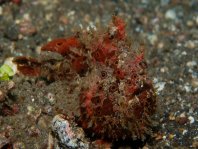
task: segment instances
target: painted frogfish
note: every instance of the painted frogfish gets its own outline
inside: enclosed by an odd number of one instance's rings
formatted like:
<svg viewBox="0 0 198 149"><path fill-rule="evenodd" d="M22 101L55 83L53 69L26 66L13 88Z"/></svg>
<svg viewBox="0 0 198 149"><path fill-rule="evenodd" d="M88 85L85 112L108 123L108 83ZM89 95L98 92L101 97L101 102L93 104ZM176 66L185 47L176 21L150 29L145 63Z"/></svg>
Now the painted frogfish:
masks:
<svg viewBox="0 0 198 149"><path fill-rule="evenodd" d="M24 75L34 77L42 77L49 81L64 80L68 80L68 87L72 81L79 81L79 92L74 94L78 94L77 99L79 102L80 116L76 117L76 122L88 135L103 139L112 140L139 139L144 140L146 136L152 134L152 116L156 111L156 94L151 80L147 74L147 64L144 58L144 45L135 46L135 44L131 42L126 33L126 24L122 19L114 15L107 29L101 29L79 32L72 36L67 38L63 38L55 39L41 47L41 54L47 52L53 55L50 59L40 58L36 59L28 57L16 57L13 61L17 64L19 72Z"/></svg>

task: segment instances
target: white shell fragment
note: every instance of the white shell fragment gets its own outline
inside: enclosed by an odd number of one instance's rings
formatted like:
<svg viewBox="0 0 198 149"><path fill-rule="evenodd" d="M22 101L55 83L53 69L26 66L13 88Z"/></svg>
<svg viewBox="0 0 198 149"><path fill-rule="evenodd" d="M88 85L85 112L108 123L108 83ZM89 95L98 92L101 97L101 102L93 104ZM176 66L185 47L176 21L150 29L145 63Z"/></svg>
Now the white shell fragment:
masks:
<svg viewBox="0 0 198 149"><path fill-rule="evenodd" d="M5 64L12 68L12 69L15 75L17 72L18 74L17 65L14 63L13 62L14 57L8 57L10 58L6 58L5 62L4 60L4 64Z"/></svg>
<svg viewBox="0 0 198 149"><path fill-rule="evenodd" d="M52 123L52 129L55 134L56 134L61 145L61 146L66 147L72 149L89 149L89 145L88 141L85 137L84 132L82 128L76 126L75 123L71 122L63 115L59 114L54 117Z"/></svg>
<svg viewBox="0 0 198 149"><path fill-rule="evenodd" d="M190 122L190 124L194 123L195 121L194 117L190 116L188 118Z"/></svg>

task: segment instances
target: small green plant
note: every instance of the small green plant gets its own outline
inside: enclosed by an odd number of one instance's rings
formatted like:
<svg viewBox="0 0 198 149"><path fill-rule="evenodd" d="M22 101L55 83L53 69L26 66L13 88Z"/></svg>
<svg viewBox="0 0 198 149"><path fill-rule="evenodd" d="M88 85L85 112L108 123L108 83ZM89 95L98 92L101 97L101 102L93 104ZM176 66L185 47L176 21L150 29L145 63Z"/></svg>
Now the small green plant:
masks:
<svg viewBox="0 0 198 149"><path fill-rule="evenodd" d="M5 64L3 64L0 68L0 81L3 81L10 80L10 78L14 75L14 71L13 70L9 65Z"/></svg>

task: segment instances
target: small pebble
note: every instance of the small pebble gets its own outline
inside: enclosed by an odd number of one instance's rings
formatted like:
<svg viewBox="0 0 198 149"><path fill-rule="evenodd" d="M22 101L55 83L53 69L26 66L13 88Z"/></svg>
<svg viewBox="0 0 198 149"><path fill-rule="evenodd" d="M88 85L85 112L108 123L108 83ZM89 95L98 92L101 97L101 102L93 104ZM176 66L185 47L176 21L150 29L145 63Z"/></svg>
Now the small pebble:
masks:
<svg viewBox="0 0 198 149"><path fill-rule="evenodd" d="M162 138L165 140L166 138L165 134Z"/></svg>
<svg viewBox="0 0 198 149"><path fill-rule="evenodd" d="M190 40L186 42L184 46L190 49L194 49L196 45L195 46L195 42L194 42Z"/></svg>
<svg viewBox="0 0 198 149"><path fill-rule="evenodd" d="M0 7L0 15L4 14L3 13L3 10L1 6Z"/></svg>
<svg viewBox="0 0 198 149"><path fill-rule="evenodd" d="M5 96L3 92L3 91L0 90L0 102L4 101L5 100Z"/></svg>
<svg viewBox="0 0 198 149"><path fill-rule="evenodd" d="M41 133L39 129L34 126L30 127L28 130L28 134L32 137L36 137Z"/></svg>
<svg viewBox="0 0 198 149"><path fill-rule="evenodd" d="M29 115L35 111L34 107L30 106L27 106L27 110L28 110L27 114Z"/></svg>
<svg viewBox="0 0 198 149"><path fill-rule="evenodd" d="M22 142L15 142L13 145L13 149L26 149L25 144Z"/></svg>
<svg viewBox="0 0 198 149"><path fill-rule="evenodd" d="M155 84L154 83L156 90L157 88L157 92L159 92L163 90L166 84L166 82L159 82Z"/></svg>
<svg viewBox="0 0 198 149"><path fill-rule="evenodd" d="M188 20L187 23L188 28L189 27L193 27L194 26L194 22L192 20Z"/></svg>
<svg viewBox="0 0 198 149"><path fill-rule="evenodd" d="M186 117L186 115L184 111L183 113L181 113L179 117Z"/></svg>
<svg viewBox="0 0 198 149"><path fill-rule="evenodd" d="M188 52L184 51L180 54L186 56L188 54L186 53Z"/></svg>
<svg viewBox="0 0 198 149"><path fill-rule="evenodd" d="M174 134L169 134L169 139L173 139L176 135Z"/></svg>
<svg viewBox="0 0 198 149"><path fill-rule="evenodd" d="M52 105L54 105L56 101L54 95L52 93L48 93L47 96L48 100L49 98L49 103Z"/></svg>
<svg viewBox="0 0 198 149"><path fill-rule="evenodd" d="M187 84L185 84L184 87L185 90L188 94L191 90L191 86L190 86Z"/></svg>
<svg viewBox="0 0 198 149"><path fill-rule="evenodd" d="M192 68L192 67L197 66L197 62L195 61L189 61L185 64L189 67Z"/></svg>
<svg viewBox="0 0 198 149"><path fill-rule="evenodd" d="M163 42L159 42L157 46L159 49L165 48L164 47L164 43Z"/></svg>
<svg viewBox="0 0 198 149"><path fill-rule="evenodd" d="M188 118L190 122L190 124L194 123L195 120L194 117L190 116Z"/></svg>
<svg viewBox="0 0 198 149"><path fill-rule="evenodd" d="M174 20L177 19L176 13L175 10L171 9L167 10L165 14L165 18L168 19Z"/></svg>
<svg viewBox="0 0 198 149"><path fill-rule="evenodd" d="M167 73L169 69L167 68L169 67L162 67L161 69L160 67L160 72L165 73L166 71Z"/></svg>
<svg viewBox="0 0 198 149"><path fill-rule="evenodd" d="M197 88L198 86L198 78L192 78L191 83L192 87Z"/></svg>
<svg viewBox="0 0 198 149"><path fill-rule="evenodd" d="M11 81L9 81L8 84L7 89L10 90L14 88L15 86L15 82Z"/></svg>
<svg viewBox="0 0 198 149"><path fill-rule="evenodd" d="M184 129L182 133L182 135L185 135L188 131L189 130Z"/></svg>
<svg viewBox="0 0 198 149"><path fill-rule="evenodd" d="M169 120L173 120L172 121L176 119L173 113L170 113L169 118Z"/></svg>
<svg viewBox="0 0 198 149"><path fill-rule="evenodd" d="M186 117L177 117L176 121L181 125L183 125L187 123L188 122L188 118Z"/></svg>
<svg viewBox="0 0 198 149"><path fill-rule="evenodd" d="M151 45L154 45L158 40L158 39L157 35L153 34L149 35L148 34L148 39Z"/></svg>
<svg viewBox="0 0 198 149"><path fill-rule="evenodd" d="M28 36L30 36L36 34L37 30L35 26L33 26L32 22L29 20L25 20L21 22L20 21L20 26L19 30L21 34Z"/></svg>
<svg viewBox="0 0 198 149"><path fill-rule="evenodd" d="M75 148L85 149L89 149L89 144L85 137L84 130L83 132L82 128L75 126L75 124L74 124L68 120L66 118L64 115L56 115L53 119L52 125L52 129L55 134L57 135L61 145L65 147L66 148L77 149Z"/></svg>

